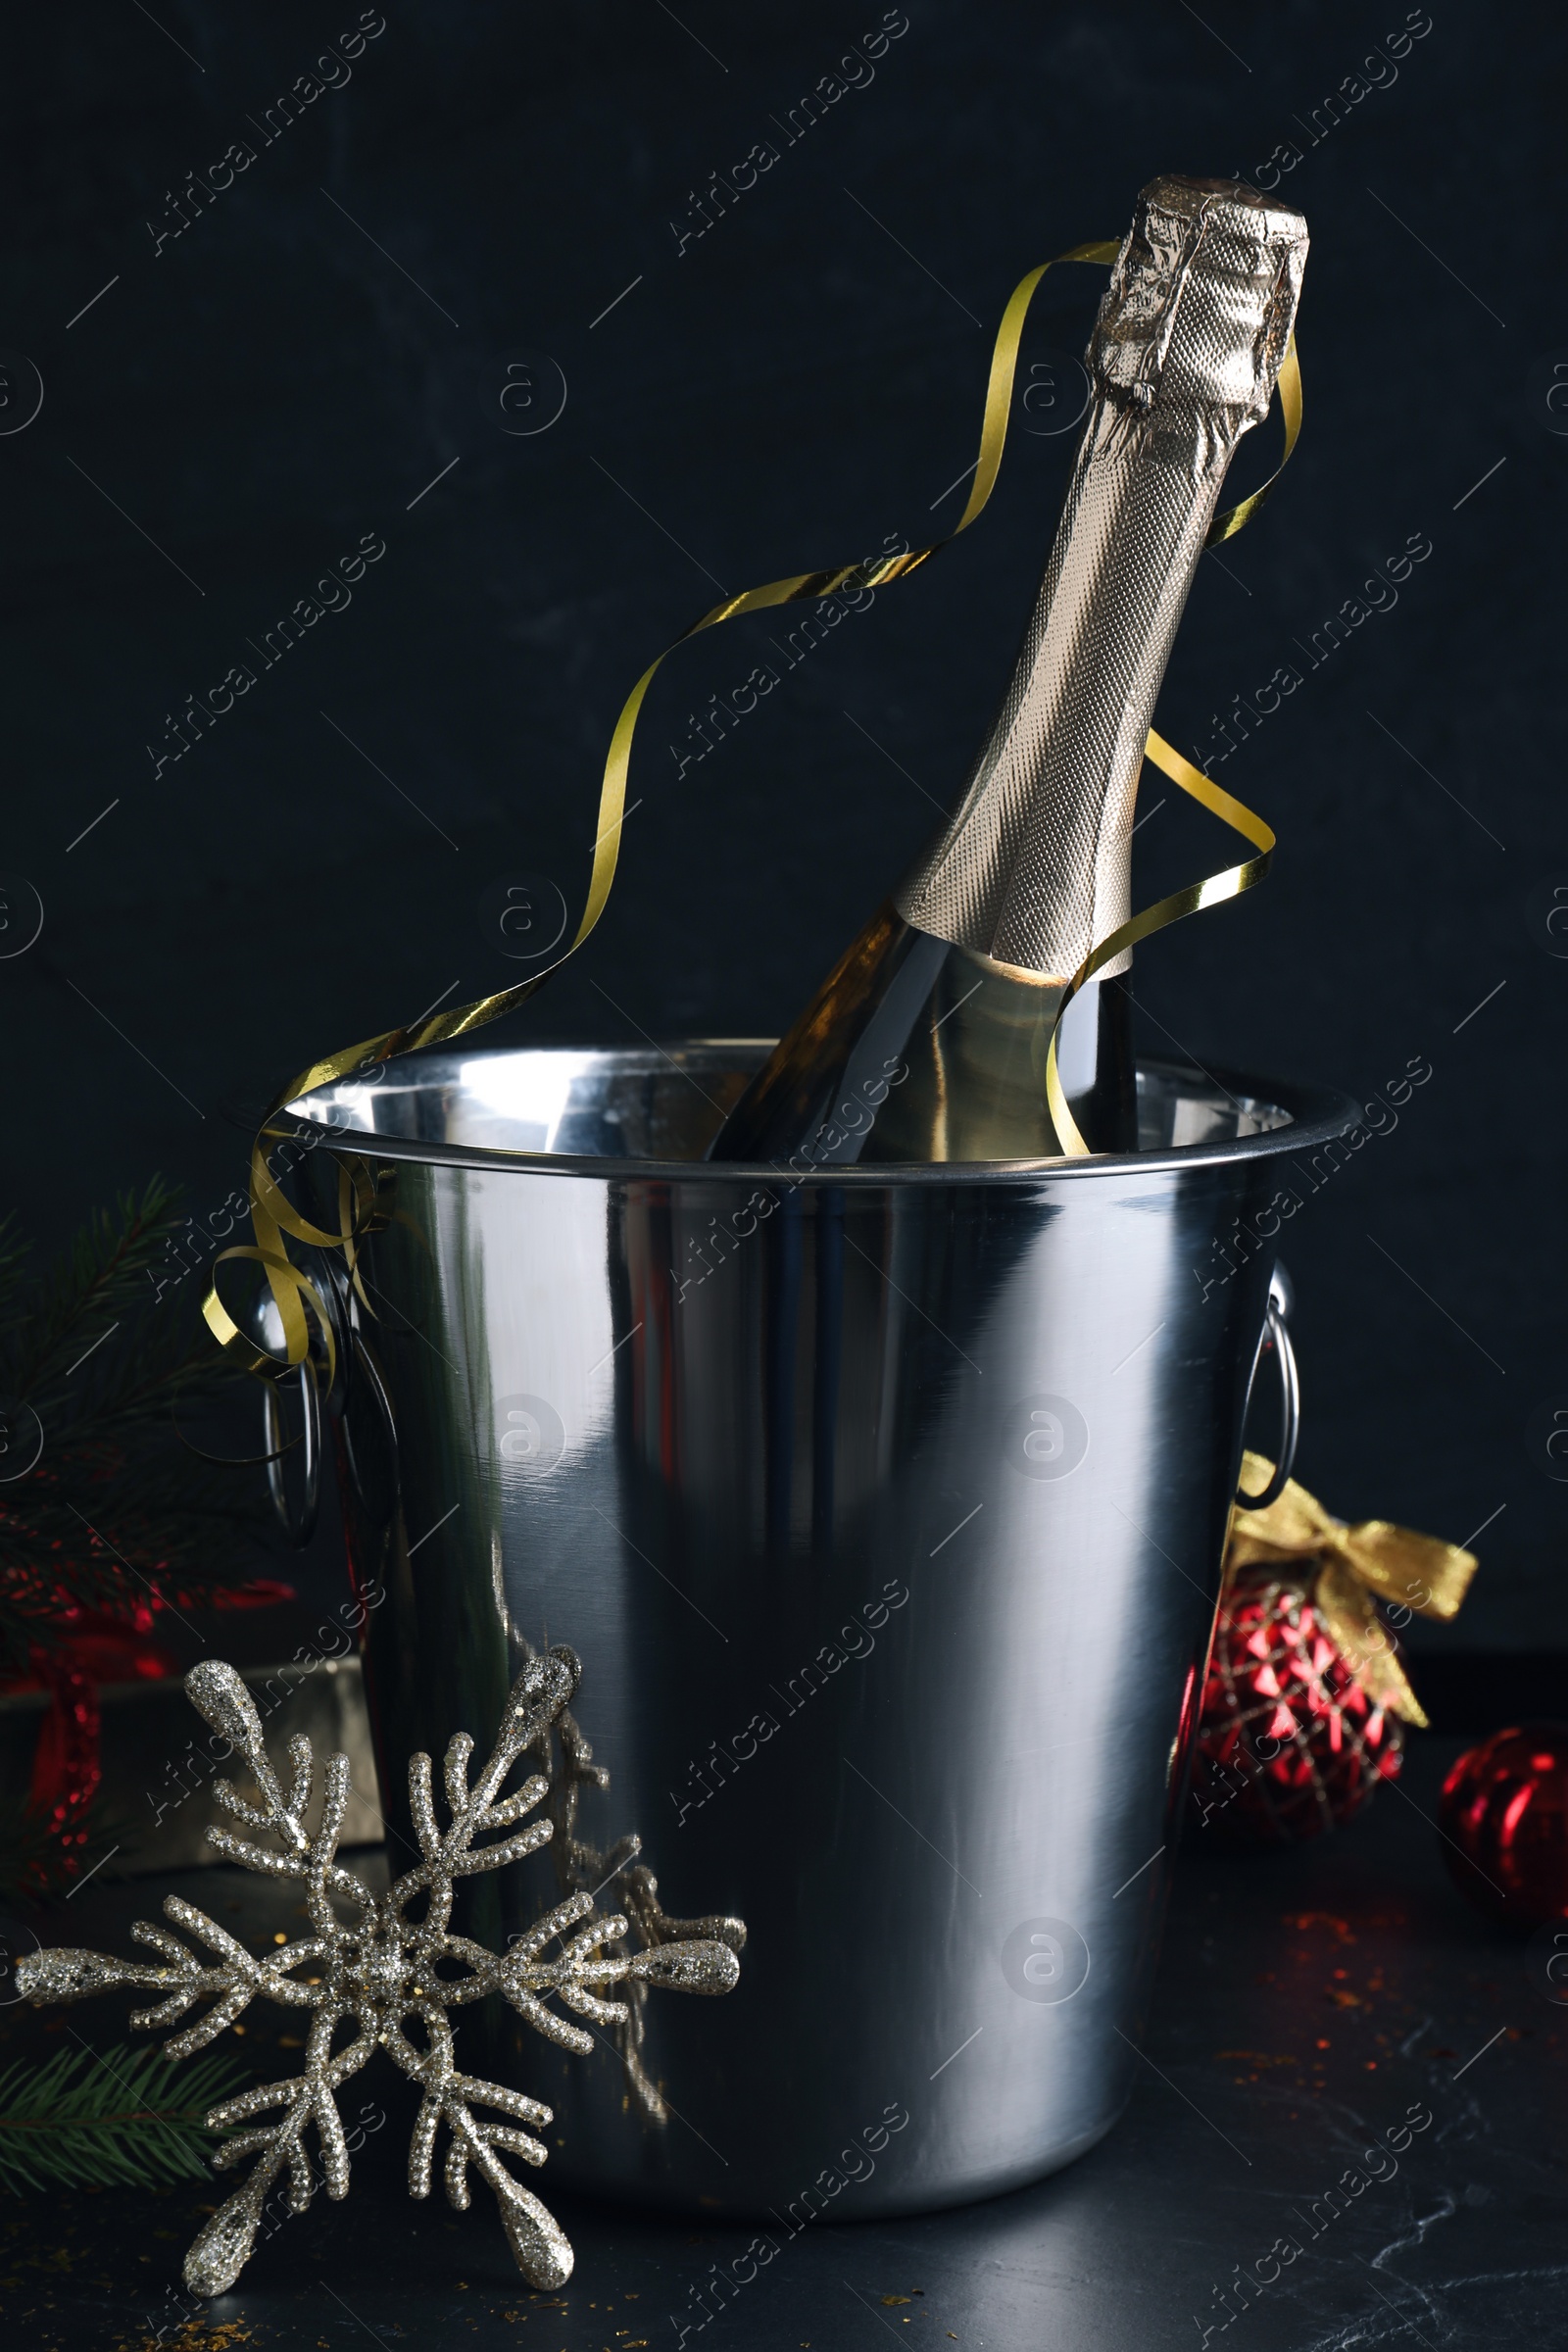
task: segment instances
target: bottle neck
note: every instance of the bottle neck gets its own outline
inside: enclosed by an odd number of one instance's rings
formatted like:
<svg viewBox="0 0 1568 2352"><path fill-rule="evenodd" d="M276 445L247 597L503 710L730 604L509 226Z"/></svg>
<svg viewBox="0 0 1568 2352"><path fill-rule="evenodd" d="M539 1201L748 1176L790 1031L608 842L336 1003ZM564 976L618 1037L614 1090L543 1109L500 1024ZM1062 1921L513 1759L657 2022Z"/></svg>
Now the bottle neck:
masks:
<svg viewBox="0 0 1568 2352"><path fill-rule="evenodd" d="M1189 409L1139 420L1111 393L1101 393L1080 450L1057 536L1014 669L950 823L928 848L895 895L899 911L915 927L1004 963L1063 981L1130 912L1130 838L1143 753L1160 684L1234 445L1206 412Z"/></svg>
<svg viewBox="0 0 1568 2352"><path fill-rule="evenodd" d="M1306 239L1300 216L1238 185L1167 176L1149 183L1114 267L1085 360L1094 395L1060 521L1021 653L954 816L896 893L899 913L923 931L1009 965L1063 980L1129 915L1129 849L1138 777L1159 685L1231 458L1243 434L1265 415L1294 316Z"/></svg>

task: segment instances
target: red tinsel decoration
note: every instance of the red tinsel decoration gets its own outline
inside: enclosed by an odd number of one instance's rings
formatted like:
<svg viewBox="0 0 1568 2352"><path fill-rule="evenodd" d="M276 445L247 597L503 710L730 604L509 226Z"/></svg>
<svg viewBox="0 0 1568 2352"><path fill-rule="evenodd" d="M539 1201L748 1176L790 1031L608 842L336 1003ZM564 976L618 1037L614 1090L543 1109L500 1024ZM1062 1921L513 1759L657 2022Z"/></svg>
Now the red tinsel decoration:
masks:
<svg viewBox="0 0 1568 2352"><path fill-rule="evenodd" d="M149 1582L149 1597L127 1602L122 1615L69 1604L41 1621L53 1638L30 1645L28 1672L0 1685L8 1692L44 1690L50 1695L34 1753L28 1808L47 1834L68 1876L74 1875L89 1837L88 1815L102 1777L99 1686L108 1683L166 1679L181 1672L178 1658L152 1639L158 1614L187 1604L226 1609L266 1607L294 1596L294 1588L266 1578L237 1587L216 1589L196 1604L182 1592L169 1597Z"/></svg>
<svg viewBox="0 0 1568 2352"><path fill-rule="evenodd" d="M1194 1801L1201 1822L1231 1836L1265 1842L1297 1842L1351 1819L1368 1802L1379 1781L1398 1776L1404 1736L1398 1720L1368 1697L1298 1584L1246 1570L1236 1577L1223 1602L1204 1688L1193 1778Z"/></svg>
<svg viewBox="0 0 1568 2352"><path fill-rule="evenodd" d="M176 1660L149 1641L153 1623L151 1607L139 1604L133 1625L86 1610L72 1610L73 1630L62 1642L50 1647L34 1642L29 1653L30 1675L12 1689L44 1689L51 1696L34 1750L29 1808L57 1843L69 1870L88 1840L87 1815L101 1781L101 1722L98 1688L101 1682L163 1678L177 1671Z"/></svg>

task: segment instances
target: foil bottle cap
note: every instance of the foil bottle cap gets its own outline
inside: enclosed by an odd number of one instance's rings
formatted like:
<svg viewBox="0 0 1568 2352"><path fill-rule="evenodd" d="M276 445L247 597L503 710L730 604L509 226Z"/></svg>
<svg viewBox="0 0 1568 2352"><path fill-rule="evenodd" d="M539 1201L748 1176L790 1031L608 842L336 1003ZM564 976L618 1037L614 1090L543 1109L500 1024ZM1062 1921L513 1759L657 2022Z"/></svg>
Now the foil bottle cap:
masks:
<svg viewBox="0 0 1568 2352"><path fill-rule="evenodd" d="M1130 837L1143 747L1178 623L1238 439L1266 414L1295 318L1308 239L1301 216L1239 183L1163 175L1145 187L1114 266L1086 355L1093 396L1056 537L1017 663L952 819L917 860L895 896L900 913L918 929L1016 967L1063 981L1130 911Z"/></svg>

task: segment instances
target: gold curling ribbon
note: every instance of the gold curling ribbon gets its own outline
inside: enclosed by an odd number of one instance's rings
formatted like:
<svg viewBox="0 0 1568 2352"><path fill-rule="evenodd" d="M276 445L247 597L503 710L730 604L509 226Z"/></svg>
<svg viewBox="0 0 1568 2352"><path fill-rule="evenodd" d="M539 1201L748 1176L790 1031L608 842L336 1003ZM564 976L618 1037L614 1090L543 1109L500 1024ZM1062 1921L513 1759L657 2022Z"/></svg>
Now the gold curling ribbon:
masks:
<svg viewBox="0 0 1568 2352"><path fill-rule="evenodd" d="M1257 1512L1233 1512L1223 1567L1227 1588L1242 1570L1259 1565L1297 1571L1282 1581L1300 1583L1332 1640L1374 1703L1421 1729L1429 1723L1396 1658L1388 1629L1374 1604L1377 1598L1441 1623L1454 1618L1479 1562L1467 1549L1379 1519L1347 1526L1294 1480L1288 1480L1275 1501ZM1273 1476L1273 1463L1249 1450L1243 1460L1243 1490L1259 1494ZM1318 1569L1309 1582L1302 1567L1315 1560Z"/></svg>
<svg viewBox="0 0 1568 2352"><path fill-rule="evenodd" d="M1150 729L1143 754L1177 786L1253 845L1257 856L1167 896L1119 926L1095 946L1066 987L1057 1005L1047 1053L1046 1089L1049 1109L1065 1156L1091 1156L1092 1150L1073 1119L1059 1076L1057 1047L1061 1023L1070 1003L1088 981L1125 950L1188 914L1238 897L1257 885L1269 871L1277 836L1263 820L1181 755L1156 731ZM1262 507L1295 448L1299 433L1302 409L1300 375L1293 335L1288 341L1277 381L1284 427L1284 445L1279 466L1255 492L1216 516L1205 537L1205 548L1221 544L1236 534Z"/></svg>
<svg viewBox="0 0 1568 2352"><path fill-rule="evenodd" d="M1121 246L1113 240L1083 243L1030 271L1013 290L1002 318L992 355L977 462L967 502L952 534L924 547L866 562L787 577L724 600L692 623L644 671L622 707L612 735L602 781L588 894L576 933L559 957L522 983L341 1050L311 1064L278 1093L268 1112L269 1122L286 1102L351 1074L376 1069L389 1058L467 1034L521 1006L586 942L604 911L616 874L632 741L642 704L662 662L681 644L725 620L785 604L884 585L907 576L967 529L987 506L1000 471L1024 322L1035 291L1048 270L1067 261L1112 266ZM312 1316L323 1336L329 1386L336 1361L329 1317L316 1286L289 1260L286 1236L317 1250L343 1250L357 1293L366 1304L355 1258L366 1222L367 1172L339 1184L339 1231L318 1228L295 1210L266 1165L265 1145L287 1131L264 1125L252 1153L250 1190L255 1245L233 1247L218 1255L202 1312L219 1345L244 1369L265 1378L276 1378L307 1360ZM1068 1156L1087 1155L1089 1149L1071 1119L1056 1072L1056 1031L1066 1004L1091 975L1122 949L1194 909L1237 895L1263 877L1276 837L1264 823L1151 731L1145 753L1175 782L1254 843L1262 857L1161 901L1099 945L1064 992L1048 1052L1047 1096ZM281 1325L286 1356L280 1361L238 1325L218 1295L217 1267L235 1257L262 1264ZM1204 544L1217 544L1235 534L1260 507L1294 449L1300 422L1300 382L1293 336L1277 378L1286 437L1280 467L1259 490L1214 518Z"/></svg>
<svg viewBox="0 0 1568 2352"><path fill-rule="evenodd" d="M1117 927L1097 945L1069 981L1057 1004L1047 1054L1046 1091L1051 1115L1065 1156L1089 1156L1093 1151L1074 1122L1058 1073L1057 1045L1061 1022L1072 1000L1093 976L1129 947L1190 913L1237 897L1259 884L1270 868L1277 836L1263 820L1198 768L1152 729L1147 738L1144 755L1185 792L1253 844L1259 855L1169 895Z"/></svg>

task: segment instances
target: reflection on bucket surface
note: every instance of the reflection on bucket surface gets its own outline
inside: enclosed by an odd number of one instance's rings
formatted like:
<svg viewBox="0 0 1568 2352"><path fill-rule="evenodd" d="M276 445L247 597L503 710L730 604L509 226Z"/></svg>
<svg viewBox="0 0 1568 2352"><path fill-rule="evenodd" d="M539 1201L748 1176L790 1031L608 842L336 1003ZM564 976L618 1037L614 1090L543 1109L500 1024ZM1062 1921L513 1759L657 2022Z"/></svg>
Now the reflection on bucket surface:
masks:
<svg viewBox="0 0 1568 2352"><path fill-rule="evenodd" d="M1070 1475L1084 1458L1089 1446L1089 1431L1083 1416L1069 1399L1054 1396L1029 1396L1013 1407L1008 1419L1009 1442L1004 1455L1011 1467L1034 1479L1056 1479Z"/></svg>
<svg viewBox="0 0 1568 2352"><path fill-rule="evenodd" d="M1075 1929L1059 1919L1027 1920L1012 1932L1003 1949L1003 1970L1013 1989L1025 1999L1055 2004L1070 1999L1087 1981L1092 1960L1087 1946Z"/></svg>
<svg viewBox="0 0 1568 2352"><path fill-rule="evenodd" d="M499 1438L498 1450L502 1460L539 1472L555 1467L565 1447L565 1433L560 1416L546 1400L529 1395L503 1398L497 1406Z"/></svg>
<svg viewBox="0 0 1568 2352"><path fill-rule="evenodd" d="M602 1870L606 1904L716 1902L749 1925L745 1972L723 2012L649 2011L637 2045L536 2085L556 2108L560 2170L576 2186L706 2213L786 2209L863 2117L898 2101L910 2117L842 2213L913 2211L996 2192L1064 2164L1107 2131L1127 2097L1150 1989L1272 1249L1204 1288L1214 1244L1271 1193L1279 1152L1309 1150L1353 1122L1343 1098L1145 1067L1138 1155L1056 1162L790 1172L699 1158L764 1048L721 1043L657 1051L420 1054L311 1099L301 1115L351 1117L337 1144L395 1173L395 1215L365 1247L377 1320L361 1325L389 1390L398 1478L345 1496L357 1570L390 1594L371 1620L368 1684L384 1757L438 1745L454 1721L486 1738L523 1657L564 1640L583 1657L594 1752L551 1849L471 1887L471 1932L487 1939L531 1919L558 1873Z"/></svg>

